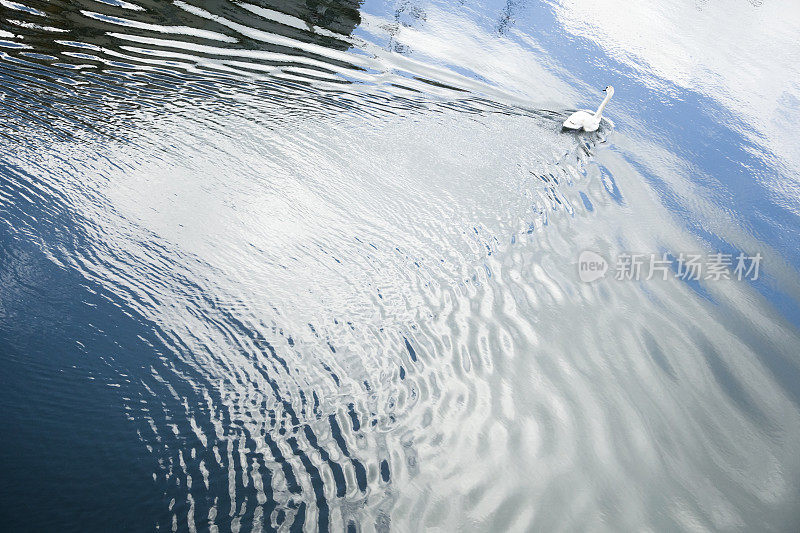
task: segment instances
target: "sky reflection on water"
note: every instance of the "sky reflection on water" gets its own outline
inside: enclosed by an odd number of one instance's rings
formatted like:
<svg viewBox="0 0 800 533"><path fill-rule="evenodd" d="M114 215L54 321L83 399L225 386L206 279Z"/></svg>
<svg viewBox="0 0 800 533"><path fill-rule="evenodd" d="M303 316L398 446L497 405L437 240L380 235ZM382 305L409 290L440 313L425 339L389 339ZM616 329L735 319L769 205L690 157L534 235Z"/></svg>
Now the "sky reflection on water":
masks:
<svg viewBox="0 0 800 533"><path fill-rule="evenodd" d="M798 120L798 7L742 2L724 8L705 2L640 7L614 2L260 2L0 2L0 280L0 401L5 429L0 454L0 521L13 530L397 530L796 530L800 437L798 152L788 126ZM762 253L762 273L756 281L579 281L576 262L583 249L611 258L624 253ZM559 124L573 109L595 107L608 83L617 87L606 124L596 135L563 133Z"/></svg>

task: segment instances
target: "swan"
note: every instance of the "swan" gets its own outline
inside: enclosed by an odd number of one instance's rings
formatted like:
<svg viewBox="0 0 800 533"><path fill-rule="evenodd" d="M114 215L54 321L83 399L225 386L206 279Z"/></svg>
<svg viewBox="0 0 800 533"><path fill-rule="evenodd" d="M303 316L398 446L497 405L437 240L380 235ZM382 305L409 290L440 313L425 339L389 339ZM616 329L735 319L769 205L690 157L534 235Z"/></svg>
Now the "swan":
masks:
<svg viewBox="0 0 800 533"><path fill-rule="evenodd" d="M595 113L585 110L577 111L568 117L564 122L562 127L567 129L578 130L582 129L587 132L593 132L598 129L602 116L603 111L614 93L614 88L608 85L604 90L607 94L605 98L600 105Z"/></svg>

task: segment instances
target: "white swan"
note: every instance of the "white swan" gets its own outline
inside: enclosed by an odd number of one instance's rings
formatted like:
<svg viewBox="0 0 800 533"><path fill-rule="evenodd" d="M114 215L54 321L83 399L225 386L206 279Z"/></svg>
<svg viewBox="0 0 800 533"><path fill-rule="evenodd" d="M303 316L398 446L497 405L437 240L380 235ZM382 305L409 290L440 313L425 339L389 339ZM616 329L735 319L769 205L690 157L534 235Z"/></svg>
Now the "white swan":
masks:
<svg viewBox="0 0 800 533"><path fill-rule="evenodd" d="M614 93L614 88L608 85L604 90L607 94L605 98L600 105L595 113L590 112L592 111L584 110L576 111L565 120L563 124L563 128L578 130L582 129L587 132L593 132L597 130L601 121L603 111Z"/></svg>

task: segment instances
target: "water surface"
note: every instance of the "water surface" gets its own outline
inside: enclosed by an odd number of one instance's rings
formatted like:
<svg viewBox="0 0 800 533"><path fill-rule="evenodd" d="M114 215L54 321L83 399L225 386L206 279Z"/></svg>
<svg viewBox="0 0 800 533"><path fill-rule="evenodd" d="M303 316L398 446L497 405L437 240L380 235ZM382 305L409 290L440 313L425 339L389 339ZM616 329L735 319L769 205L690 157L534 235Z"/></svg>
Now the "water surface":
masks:
<svg viewBox="0 0 800 533"><path fill-rule="evenodd" d="M800 119L798 7L757 2L633 6L609 1L594 7L575 2L182 1L0 0L0 354L1 375L0 520L8 530L343 531L584 531L794 531L800 523L800 402L799 153L790 127ZM625 253L763 255L757 280L615 280L613 258ZM595 134L562 133L559 126L570 111L597 105L608 83L618 90L607 110L613 120ZM590 284L578 278L578 255L586 249L613 261L607 277Z"/></svg>

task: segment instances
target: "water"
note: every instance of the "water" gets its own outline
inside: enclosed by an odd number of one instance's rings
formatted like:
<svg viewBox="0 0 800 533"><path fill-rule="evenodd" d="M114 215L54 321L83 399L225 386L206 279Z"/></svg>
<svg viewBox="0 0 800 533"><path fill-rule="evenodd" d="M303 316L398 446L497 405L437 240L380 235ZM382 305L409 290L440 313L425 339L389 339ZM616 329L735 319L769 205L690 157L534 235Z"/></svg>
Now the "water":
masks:
<svg viewBox="0 0 800 533"><path fill-rule="evenodd" d="M800 119L800 12L787 2L647 4L553 2L206 2L1 0L0 5L0 358L1 371L0 519L5 530L356 531L573 531L578 530L795 531L800 523L800 360L799 154L793 129ZM615 259L625 253L668 254L672 268L681 253L762 255L758 279L665 279L615 280ZM562 133L559 124L573 109L597 106L608 83L617 89L598 134ZM589 249L611 262L607 276L590 284L579 280L578 256Z"/></svg>

